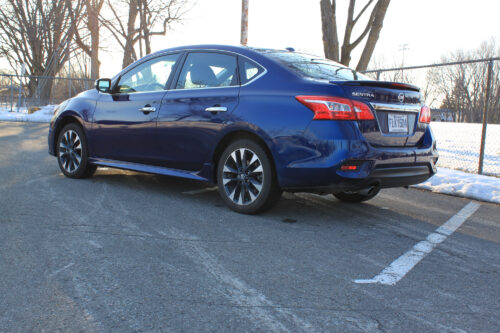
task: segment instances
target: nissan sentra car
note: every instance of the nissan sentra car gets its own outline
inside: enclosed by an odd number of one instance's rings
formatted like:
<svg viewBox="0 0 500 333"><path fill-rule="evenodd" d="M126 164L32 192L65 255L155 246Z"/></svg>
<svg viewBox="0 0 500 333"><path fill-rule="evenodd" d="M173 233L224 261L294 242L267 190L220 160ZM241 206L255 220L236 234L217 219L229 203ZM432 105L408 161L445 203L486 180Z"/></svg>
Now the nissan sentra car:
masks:
<svg viewBox="0 0 500 333"><path fill-rule="evenodd" d="M406 186L424 181L435 173L438 156L436 145L430 126L430 109L424 105L418 88L408 84L377 81L335 62L295 51L218 45L202 45L171 48L151 54L133 63L111 79L98 79L94 88L64 102L56 108L50 127L48 141L50 154L56 156L62 173L71 178L89 177L101 166L180 177L217 184L221 199L234 211L250 214L263 211L278 201L283 191L329 193L346 202L359 202L371 199L383 188Z"/></svg>

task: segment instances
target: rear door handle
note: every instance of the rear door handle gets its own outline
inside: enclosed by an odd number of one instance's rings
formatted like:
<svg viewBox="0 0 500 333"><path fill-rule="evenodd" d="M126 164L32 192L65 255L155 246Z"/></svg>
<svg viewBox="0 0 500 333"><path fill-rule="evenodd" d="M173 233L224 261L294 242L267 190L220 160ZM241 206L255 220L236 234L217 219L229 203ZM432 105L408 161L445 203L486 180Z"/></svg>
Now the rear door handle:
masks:
<svg viewBox="0 0 500 333"><path fill-rule="evenodd" d="M151 106L145 106L142 108L138 110L144 113L148 113L155 112L156 110L156 108Z"/></svg>
<svg viewBox="0 0 500 333"><path fill-rule="evenodd" d="M215 106L211 107L209 107L205 109L205 111L210 112L225 112L227 111L227 107Z"/></svg>

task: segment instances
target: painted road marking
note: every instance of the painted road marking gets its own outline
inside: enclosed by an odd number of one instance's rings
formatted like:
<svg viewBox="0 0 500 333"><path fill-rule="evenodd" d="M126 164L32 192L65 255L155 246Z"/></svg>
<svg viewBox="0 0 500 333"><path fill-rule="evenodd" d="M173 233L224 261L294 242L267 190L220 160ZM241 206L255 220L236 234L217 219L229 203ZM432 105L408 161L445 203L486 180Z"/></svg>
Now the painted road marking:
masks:
<svg viewBox="0 0 500 333"><path fill-rule="evenodd" d="M74 263L70 263L65 266L55 271L49 275L49 278L51 278L63 271L69 268L74 265Z"/></svg>
<svg viewBox="0 0 500 333"><path fill-rule="evenodd" d="M194 195L206 192L217 190L217 187L208 187L203 189L188 191L182 192L183 194Z"/></svg>
<svg viewBox="0 0 500 333"><path fill-rule="evenodd" d="M418 243L409 251L404 254L394 261L379 274L371 279L363 279L353 280L353 282L361 284L378 283L386 285L394 285L399 281L439 244L441 243L461 226L473 213L477 211L480 206L480 204L476 202L470 202L455 215L448 220L443 225L436 229L434 233L429 234L425 240Z"/></svg>
<svg viewBox="0 0 500 333"><path fill-rule="evenodd" d="M226 296L230 301L231 305L237 308L254 323L259 330L273 332L288 332L292 331L315 332L316 330L308 321L299 317L288 308L274 303L258 290L254 288L228 270L226 268L217 257L209 252L201 242L181 242L179 245L185 255L189 257L196 265L204 269L207 274L215 279L217 283L211 291L212 292ZM163 234L176 239L193 239L198 237L169 226L167 232L162 231L157 233ZM287 328L288 324L292 329Z"/></svg>
<svg viewBox="0 0 500 333"><path fill-rule="evenodd" d="M89 242L89 244L99 249L101 249L104 247L97 242L92 240L87 241Z"/></svg>

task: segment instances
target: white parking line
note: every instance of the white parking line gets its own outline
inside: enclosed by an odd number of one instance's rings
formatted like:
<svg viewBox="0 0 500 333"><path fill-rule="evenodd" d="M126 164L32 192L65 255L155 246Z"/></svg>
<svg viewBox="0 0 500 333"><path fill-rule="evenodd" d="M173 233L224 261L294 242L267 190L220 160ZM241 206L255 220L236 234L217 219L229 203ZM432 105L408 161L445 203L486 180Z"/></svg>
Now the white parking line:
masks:
<svg viewBox="0 0 500 333"><path fill-rule="evenodd" d="M183 252L188 257L198 266L202 268L207 274L217 281L217 282L210 291L216 295L225 295L229 300L231 306L235 306L243 315L248 317L258 330L266 332L314 332L317 330L306 320L301 318L288 308L272 302L263 293L249 285L242 279L230 272L220 260L217 256L210 253L202 242L182 242L177 245ZM179 239L199 239L196 235L190 234L177 229L169 225L167 232L159 231L160 234Z"/></svg>
<svg viewBox="0 0 500 333"><path fill-rule="evenodd" d="M206 192L217 190L217 187L208 187L203 189L188 191L182 192L183 194L194 195Z"/></svg>
<svg viewBox="0 0 500 333"><path fill-rule="evenodd" d="M409 251L404 254L394 261L379 274L371 279L363 279L353 280L353 282L361 284L378 283L386 285L394 285L399 281L428 254L439 244L441 243L464 223L480 206L480 204L476 202L470 202L455 215L448 220L443 225L436 229L434 233L429 234L425 240L418 243Z"/></svg>
<svg viewBox="0 0 500 333"><path fill-rule="evenodd" d="M65 270L74 265L74 263L70 263L65 266L57 270L50 274L49 273L49 278L51 278L58 274L59 273Z"/></svg>

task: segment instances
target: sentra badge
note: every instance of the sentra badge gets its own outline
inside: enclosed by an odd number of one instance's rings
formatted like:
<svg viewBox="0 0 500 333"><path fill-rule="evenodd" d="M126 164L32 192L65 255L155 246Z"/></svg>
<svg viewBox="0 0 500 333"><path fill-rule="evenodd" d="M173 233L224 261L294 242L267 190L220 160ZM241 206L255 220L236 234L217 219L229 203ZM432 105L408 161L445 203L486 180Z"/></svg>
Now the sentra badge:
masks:
<svg viewBox="0 0 500 333"><path fill-rule="evenodd" d="M353 96L362 97L371 98L375 98L375 96L373 92L353 92L352 94Z"/></svg>

